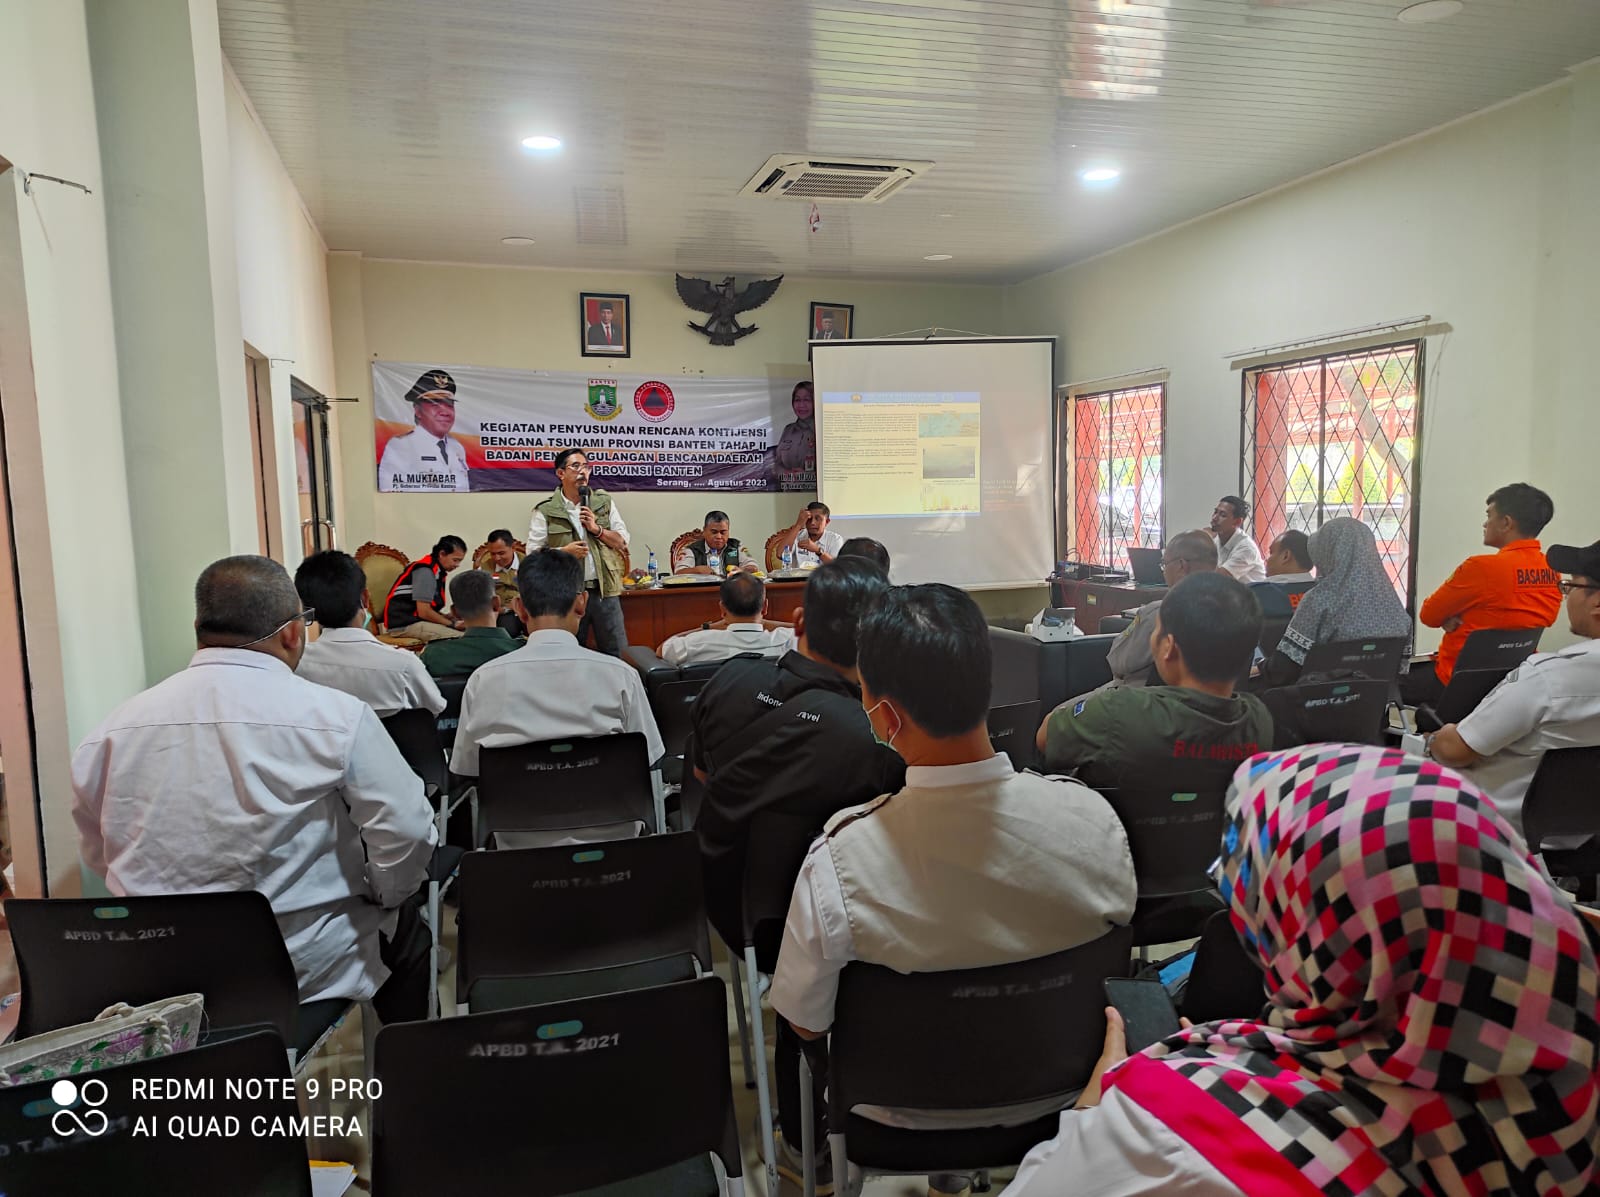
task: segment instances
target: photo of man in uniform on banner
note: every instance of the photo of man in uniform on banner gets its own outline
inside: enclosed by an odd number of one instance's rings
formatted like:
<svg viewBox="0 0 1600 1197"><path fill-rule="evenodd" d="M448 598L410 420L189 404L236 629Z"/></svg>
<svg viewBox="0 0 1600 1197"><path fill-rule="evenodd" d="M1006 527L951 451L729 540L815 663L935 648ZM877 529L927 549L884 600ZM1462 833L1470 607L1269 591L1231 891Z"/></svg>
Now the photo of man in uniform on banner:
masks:
<svg viewBox="0 0 1600 1197"><path fill-rule="evenodd" d="M465 492L470 490L466 449L451 432L456 420L456 381L446 370L435 368L421 374L404 397L412 405L414 426L411 432L389 438L379 463L378 490L388 492Z"/></svg>

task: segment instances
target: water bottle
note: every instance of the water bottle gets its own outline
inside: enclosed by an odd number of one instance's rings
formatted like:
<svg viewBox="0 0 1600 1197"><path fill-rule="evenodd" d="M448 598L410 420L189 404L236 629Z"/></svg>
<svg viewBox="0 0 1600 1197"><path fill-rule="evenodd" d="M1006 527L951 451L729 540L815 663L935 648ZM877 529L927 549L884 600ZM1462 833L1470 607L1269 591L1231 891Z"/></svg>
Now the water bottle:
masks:
<svg viewBox="0 0 1600 1197"><path fill-rule="evenodd" d="M718 550L712 549L707 552L707 563L713 575L720 575L722 570L722 555Z"/></svg>
<svg viewBox="0 0 1600 1197"><path fill-rule="evenodd" d="M658 584L658 566L656 556L653 549L647 546L649 553L647 567L647 572L650 576L652 585Z"/></svg>
<svg viewBox="0 0 1600 1197"><path fill-rule="evenodd" d="M785 543L781 551L781 566L784 571L788 571L792 569L794 552L793 543Z"/></svg>

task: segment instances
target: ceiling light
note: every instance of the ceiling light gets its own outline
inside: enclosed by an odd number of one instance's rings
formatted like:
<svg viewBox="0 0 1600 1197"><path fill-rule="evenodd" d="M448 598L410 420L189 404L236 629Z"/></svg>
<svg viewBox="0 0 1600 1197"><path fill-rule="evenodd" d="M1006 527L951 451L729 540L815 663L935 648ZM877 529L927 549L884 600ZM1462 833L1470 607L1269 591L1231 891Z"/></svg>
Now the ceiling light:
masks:
<svg viewBox="0 0 1600 1197"><path fill-rule="evenodd" d="M945 212L937 214L940 219L947 219L954 218L954 213Z"/></svg>
<svg viewBox="0 0 1600 1197"><path fill-rule="evenodd" d="M936 262L952 260L953 255L949 254L932 254L924 256L923 261Z"/></svg>
<svg viewBox="0 0 1600 1197"><path fill-rule="evenodd" d="M1414 24L1428 23L1448 18L1461 12L1464 6L1461 0L1423 0L1423 2L1410 5L1399 12L1398 19L1401 23Z"/></svg>
<svg viewBox="0 0 1600 1197"><path fill-rule="evenodd" d="M561 139L547 135L535 135L522 139L521 144L524 148L532 150L552 150L559 149L562 145Z"/></svg>
<svg viewBox="0 0 1600 1197"><path fill-rule="evenodd" d="M529 246L535 244L535 238L524 236L508 236L501 238L501 244L509 246Z"/></svg>
<svg viewBox="0 0 1600 1197"><path fill-rule="evenodd" d="M1095 167L1079 171L1079 177L1084 183L1093 184L1101 184L1113 182L1120 177L1121 171L1113 167Z"/></svg>

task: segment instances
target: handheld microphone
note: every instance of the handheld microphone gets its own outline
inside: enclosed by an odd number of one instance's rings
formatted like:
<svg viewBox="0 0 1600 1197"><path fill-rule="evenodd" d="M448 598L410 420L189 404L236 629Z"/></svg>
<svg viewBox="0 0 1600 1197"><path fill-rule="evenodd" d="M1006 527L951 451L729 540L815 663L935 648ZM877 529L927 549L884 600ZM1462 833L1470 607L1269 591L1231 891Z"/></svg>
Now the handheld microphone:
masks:
<svg viewBox="0 0 1600 1197"><path fill-rule="evenodd" d="M581 485L578 489L578 493L580 501L580 505L589 507L592 494L591 488L586 485Z"/></svg>

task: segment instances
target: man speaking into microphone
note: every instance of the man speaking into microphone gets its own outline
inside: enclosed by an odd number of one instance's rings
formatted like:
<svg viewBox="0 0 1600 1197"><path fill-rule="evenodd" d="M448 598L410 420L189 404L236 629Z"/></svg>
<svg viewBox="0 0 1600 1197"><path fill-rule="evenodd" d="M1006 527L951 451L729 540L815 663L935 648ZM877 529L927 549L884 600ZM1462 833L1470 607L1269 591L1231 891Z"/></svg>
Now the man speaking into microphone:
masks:
<svg viewBox="0 0 1600 1197"><path fill-rule="evenodd" d="M624 571L623 554L629 545L629 533L617 507L607 492L589 488L590 465L585 451L570 447L559 452L553 461L559 489L533 508L526 546L528 556L545 547L559 549L583 560L588 602L576 636L582 645L592 629L596 649L618 658L627 640L620 601Z"/></svg>

